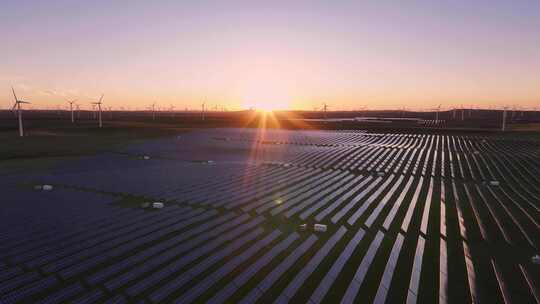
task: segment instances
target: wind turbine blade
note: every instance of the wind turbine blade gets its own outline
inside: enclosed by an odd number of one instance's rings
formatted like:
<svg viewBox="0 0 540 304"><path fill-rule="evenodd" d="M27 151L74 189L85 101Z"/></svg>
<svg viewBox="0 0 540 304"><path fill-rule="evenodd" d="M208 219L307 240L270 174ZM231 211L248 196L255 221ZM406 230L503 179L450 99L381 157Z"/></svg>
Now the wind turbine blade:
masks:
<svg viewBox="0 0 540 304"><path fill-rule="evenodd" d="M18 103L21 103L30 104L30 102L19 100Z"/></svg>
<svg viewBox="0 0 540 304"><path fill-rule="evenodd" d="M17 97L14 90L13 85L12 87L12 91L16 102L17 101L18 101Z"/></svg>
<svg viewBox="0 0 540 304"><path fill-rule="evenodd" d="M101 103L104 96L104 94L102 94L99 100L99 103Z"/></svg>
<svg viewBox="0 0 540 304"><path fill-rule="evenodd" d="M12 111L14 111L17 106L17 102L15 102L11 110Z"/></svg>

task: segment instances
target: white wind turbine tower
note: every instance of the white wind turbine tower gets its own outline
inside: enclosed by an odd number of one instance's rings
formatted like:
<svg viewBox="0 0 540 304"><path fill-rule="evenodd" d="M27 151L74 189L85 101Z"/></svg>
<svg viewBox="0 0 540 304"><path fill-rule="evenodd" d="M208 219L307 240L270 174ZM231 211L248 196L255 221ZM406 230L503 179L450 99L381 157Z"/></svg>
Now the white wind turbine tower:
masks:
<svg viewBox="0 0 540 304"><path fill-rule="evenodd" d="M433 109L435 110L435 123L438 123L440 114L441 105L440 103L437 107L438 108Z"/></svg>
<svg viewBox="0 0 540 304"><path fill-rule="evenodd" d="M152 119L154 122L156 117L155 114L155 107L156 103L154 103L151 105L152 115Z"/></svg>
<svg viewBox="0 0 540 304"><path fill-rule="evenodd" d="M99 124L99 128L102 128L102 112L101 108L102 100L104 96L104 94L102 94L98 102L91 103L94 105L98 107L98 112Z"/></svg>
<svg viewBox="0 0 540 304"><path fill-rule="evenodd" d="M503 111L502 127L501 129L503 132L506 131L506 125L507 111L507 107L505 107L504 106Z"/></svg>
<svg viewBox="0 0 540 304"><path fill-rule="evenodd" d="M78 100L74 99L76 100L71 100L67 99L67 100L70 105L71 118L71 122L74 123L74 117L73 104Z"/></svg>
<svg viewBox="0 0 540 304"><path fill-rule="evenodd" d="M12 108L12 111L16 109L17 109L18 122L19 126L19 133L20 137L23 137L24 135L23 124L22 117L22 113L21 104L25 104L24 103L28 104L30 103L22 100L19 100L16 95L13 87L12 86L12 91L14 96L15 102Z"/></svg>

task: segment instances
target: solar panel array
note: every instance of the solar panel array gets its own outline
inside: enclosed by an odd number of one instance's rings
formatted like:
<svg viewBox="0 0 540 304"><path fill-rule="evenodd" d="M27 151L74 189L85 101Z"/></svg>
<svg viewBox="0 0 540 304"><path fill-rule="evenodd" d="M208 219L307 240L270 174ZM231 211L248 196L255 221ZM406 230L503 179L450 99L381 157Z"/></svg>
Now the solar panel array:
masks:
<svg viewBox="0 0 540 304"><path fill-rule="evenodd" d="M1 175L3 198L0 222L0 303L121 303L125 302L296 303L360 302L395 303L435 302L444 303L484 302L529 303L540 302L540 269L530 261L540 245L540 143L533 140L427 134L373 133L362 131L305 131L225 129L198 131L175 138L153 140L118 151L66 162L48 171L29 174L16 170ZM142 210L137 204L149 200L164 200L166 208L156 211ZM52 192L34 191L30 185L48 183L56 186ZM326 233L314 233L310 228L315 222L329 225ZM303 223L309 224L305 232L297 228ZM151 155L151 160L142 160L139 155Z"/></svg>

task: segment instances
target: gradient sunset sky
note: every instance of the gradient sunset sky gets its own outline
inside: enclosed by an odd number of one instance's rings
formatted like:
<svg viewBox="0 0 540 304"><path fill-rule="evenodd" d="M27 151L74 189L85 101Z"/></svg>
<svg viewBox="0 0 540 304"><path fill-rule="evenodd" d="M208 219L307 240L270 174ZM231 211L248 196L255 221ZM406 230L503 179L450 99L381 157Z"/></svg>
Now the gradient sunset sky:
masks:
<svg viewBox="0 0 540 304"><path fill-rule="evenodd" d="M334 109L353 109L362 107L428 109L441 104L445 107L464 105L540 107L540 1L461 0L453 1L135 1L80 1L2 0L0 12L0 104L4 109L12 105L10 86L14 86L20 96L39 107L65 105L64 97L77 98L84 108L103 92L106 106L142 108L155 101L162 106L176 105L176 109L197 108L205 96L211 106L218 104L232 109L266 107L310 110L326 101Z"/></svg>

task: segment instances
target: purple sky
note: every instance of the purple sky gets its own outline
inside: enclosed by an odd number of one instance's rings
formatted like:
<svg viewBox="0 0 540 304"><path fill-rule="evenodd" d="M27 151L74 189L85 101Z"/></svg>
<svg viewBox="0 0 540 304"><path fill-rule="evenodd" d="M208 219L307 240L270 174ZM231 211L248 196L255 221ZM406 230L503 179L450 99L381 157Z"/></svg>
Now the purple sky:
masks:
<svg viewBox="0 0 540 304"><path fill-rule="evenodd" d="M103 92L109 106L145 107L154 101L163 106L175 105L177 109L186 107L195 108L205 96L210 104L219 104L231 108L254 107L309 109L326 101L335 109L351 109L365 106L383 108L432 108L439 104L447 107L464 105L533 107L540 104L540 1L463 1L171 1L20 1L2 0L0 14L0 104L7 108L12 102L9 87L13 84L22 97L41 107L64 104L63 97L78 98L84 107Z"/></svg>

